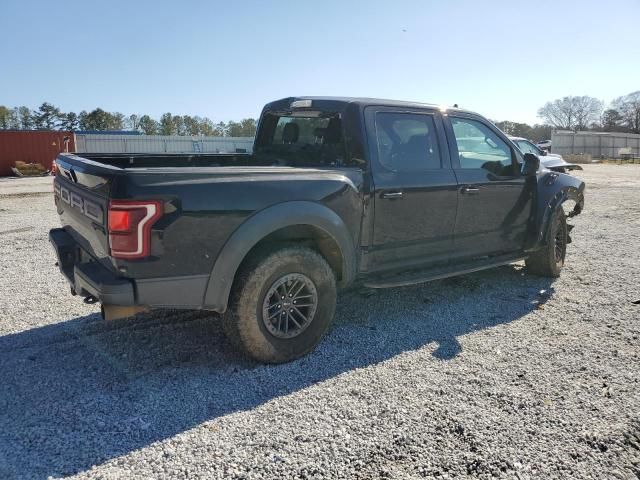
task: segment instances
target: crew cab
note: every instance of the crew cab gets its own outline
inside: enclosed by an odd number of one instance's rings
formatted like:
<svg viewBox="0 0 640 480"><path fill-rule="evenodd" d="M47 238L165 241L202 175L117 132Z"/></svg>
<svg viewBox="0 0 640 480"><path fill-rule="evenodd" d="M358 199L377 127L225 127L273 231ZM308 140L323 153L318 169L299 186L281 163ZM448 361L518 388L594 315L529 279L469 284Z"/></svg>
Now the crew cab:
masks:
<svg viewBox="0 0 640 480"><path fill-rule="evenodd" d="M71 291L89 302L100 302L105 319L117 318L154 308L202 309L220 313L225 332L237 347L262 362L285 362L301 356L315 347L332 323L338 291L356 285L379 288L409 285L524 260L534 275L559 276L570 237L566 219L583 211L585 184L578 178L540 168L539 157L523 153L487 119L469 111L411 102L359 98L299 97L277 100L263 107L252 154L60 154L54 181L54 197L62 226L49 232L60 269L71 285Z"/></svg>

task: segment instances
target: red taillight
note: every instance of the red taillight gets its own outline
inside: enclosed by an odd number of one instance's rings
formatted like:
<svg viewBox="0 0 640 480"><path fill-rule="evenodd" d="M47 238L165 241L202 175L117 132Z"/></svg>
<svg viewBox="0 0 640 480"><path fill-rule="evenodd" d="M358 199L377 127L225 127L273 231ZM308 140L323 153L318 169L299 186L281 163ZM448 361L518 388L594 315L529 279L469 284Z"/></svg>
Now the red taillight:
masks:
<svg viewBox="0 0 640 480"><path fill-rule="evenodd" d="M118 210L110 209L108 215L108 219L109 231L112 233L126 233L130 232L131 228L132 218L136 212L136 210ZM138 213L144 213L141 209Z"/></svg>
<svg viewBox="0 0 640 480"><path fill-rule="evenodd" d="M149 255L151 241L151 227L162 214L162 203L158 201L124 201L112 200L109 205L108 218L109 243L112 257L127 259L142 258Z"/></svg>

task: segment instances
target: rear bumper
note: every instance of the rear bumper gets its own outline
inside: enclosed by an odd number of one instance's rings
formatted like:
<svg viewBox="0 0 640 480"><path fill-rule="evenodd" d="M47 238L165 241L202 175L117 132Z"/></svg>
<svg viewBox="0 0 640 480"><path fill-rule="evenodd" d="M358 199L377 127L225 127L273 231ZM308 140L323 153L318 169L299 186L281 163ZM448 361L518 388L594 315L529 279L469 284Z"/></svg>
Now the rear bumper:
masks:
<svg viewBox="0 0 640 480"><path fill-rule="evenodd" d="M102 303L118 305L135 305L135 290L133 281L118 276L97 262L78 263L78 253L79 247L73 238L62 228L50 230L49 239L56 253L59 268L76 293L84 297L92 295Z"/></svg>
<svg viewBox="0 0 640 480"><path fill-rule="evenodd" d="M59 268L75 292L83 297L92 296L104 304L127 306L139 305L159 308L163 307L170 308L198 309L203 308L203 296L209 280L209 275L197 275L140 279L123 278L96 261L80 261L91 257L87 255L80 255L81 248L71 235L61 228L49 230L49 239L56 253Z"/></svg>

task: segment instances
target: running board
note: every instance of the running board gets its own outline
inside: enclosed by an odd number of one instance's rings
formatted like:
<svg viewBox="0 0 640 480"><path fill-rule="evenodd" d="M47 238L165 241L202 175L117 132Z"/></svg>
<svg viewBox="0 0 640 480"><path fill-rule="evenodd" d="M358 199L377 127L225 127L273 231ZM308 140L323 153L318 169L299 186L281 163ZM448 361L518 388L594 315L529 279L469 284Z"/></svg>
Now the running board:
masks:
<svg viewBox="0 0 640 480"><path fill-rule="evenodd" d="M467 274L482 270L504 265L523 260L527 257L519 256L497 256L483 259L459 265L427 269L419 271L412 271L408 273L401 273L376 277L370 279L365 281L364 285L369 288L387 288L405 286L461 275Z"/></svg>

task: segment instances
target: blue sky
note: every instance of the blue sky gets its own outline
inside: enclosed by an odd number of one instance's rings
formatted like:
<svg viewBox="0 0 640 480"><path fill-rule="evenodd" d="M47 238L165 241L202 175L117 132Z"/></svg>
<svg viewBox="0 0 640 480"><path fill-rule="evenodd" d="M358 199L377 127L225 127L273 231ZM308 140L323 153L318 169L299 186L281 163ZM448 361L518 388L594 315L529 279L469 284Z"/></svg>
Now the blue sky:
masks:
<svg viewBox="0 0 640 480"><path fill-rule="evenodd" d="M526 1L367 0L207 1L54 1L0 0L0 105L36 107L47 100L70 112L98 107L125 113L148 113L158 118L163 112L207 116L216 121L256 116L265 102L290 95L337 95L382 97L460 106L475 110L495 120L537 122L536 110L547 101L567 95L591 95L606 101L640 89L640 48L637 22L640 17L640 0Z"/></svg>

